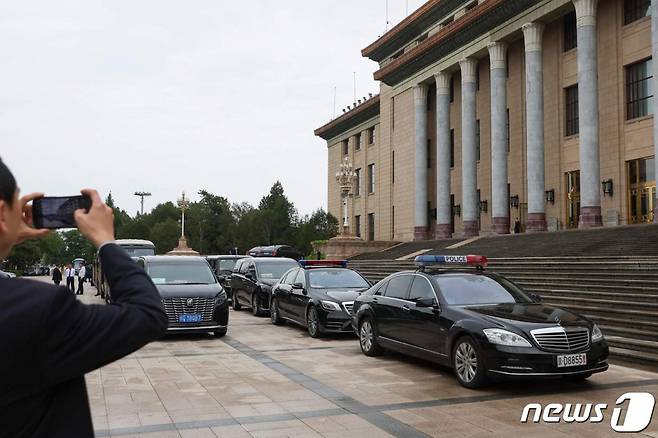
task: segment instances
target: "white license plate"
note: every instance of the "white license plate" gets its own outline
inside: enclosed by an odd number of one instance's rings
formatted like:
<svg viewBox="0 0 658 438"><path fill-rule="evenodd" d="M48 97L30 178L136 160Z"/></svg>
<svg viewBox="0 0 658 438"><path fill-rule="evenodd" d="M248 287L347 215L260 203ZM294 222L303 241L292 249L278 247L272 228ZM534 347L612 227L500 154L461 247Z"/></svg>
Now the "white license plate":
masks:
<svg viewBox="0 0 658 438"><path fill-rule="evenodd" d="M587 357L585 353L579 353L581 354L561 355L557 355L557 367L559 368L580 366L587 365Z"/></svg>

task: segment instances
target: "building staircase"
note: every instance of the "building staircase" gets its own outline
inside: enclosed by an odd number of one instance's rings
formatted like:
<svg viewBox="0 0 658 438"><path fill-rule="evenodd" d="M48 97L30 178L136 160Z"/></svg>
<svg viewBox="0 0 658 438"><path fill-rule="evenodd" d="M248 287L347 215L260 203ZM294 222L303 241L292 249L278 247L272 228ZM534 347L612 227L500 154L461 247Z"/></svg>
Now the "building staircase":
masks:
<svg viewBox="0 0 658 438"><path fill-rule="evenodd" d="M605 334L610 345L611 357L653 367L658 367L658 255L619 256L619 251L616 256L550 256L490 257L487 269L505 276L524 288L539 295L544 303L561 307L581 314L595 321ZM350 261L350 267L359 271L371 281L378 281L392 273L416 268L411 260L407 261L386 259L368 260L359 257ZM484 250L491 245L481 239L456 251L432 251L428 253L490 254ZM643 241L658 252L658 240L649 240ZM619 245L637 245L631 238ZM524 250L530 255L535 245L531 244ZM539 241L551 234L541 234ZM477 245L481 251L476 251L471 247Z"/></svg>

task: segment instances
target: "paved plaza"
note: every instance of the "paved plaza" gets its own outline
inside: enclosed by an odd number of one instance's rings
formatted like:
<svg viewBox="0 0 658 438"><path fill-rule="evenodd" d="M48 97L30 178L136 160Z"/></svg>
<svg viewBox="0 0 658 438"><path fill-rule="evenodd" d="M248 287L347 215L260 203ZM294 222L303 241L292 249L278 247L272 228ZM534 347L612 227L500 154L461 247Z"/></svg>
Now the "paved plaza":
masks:
<svg viewBox="0 0 658 438"><path fill-rule="evenodd" d="M268 318L255 318L248 311L232 312L228 335L220 339L207 335L168 336L119 361L86 376L96 435L100 437L367 437L529 437L597 437L620 436L610 428L611 412L617 398L627 392L641 391L658 394L658 374L615 365L608 372L593 376L587 383L576 384L559 381L494 384L483 390L473 391L461 387L448 369L397 355L370 358L362 355L356 337L346 336L316 340L309 337L305 330L291 325L273 327ZM607 403L609 407L604 421L598 424L521 424L519 420L524 406L533 403ZM87 286L83 301L101 303L92 287ZM658 425L655 420L640 436L658 437Z"/></svg>

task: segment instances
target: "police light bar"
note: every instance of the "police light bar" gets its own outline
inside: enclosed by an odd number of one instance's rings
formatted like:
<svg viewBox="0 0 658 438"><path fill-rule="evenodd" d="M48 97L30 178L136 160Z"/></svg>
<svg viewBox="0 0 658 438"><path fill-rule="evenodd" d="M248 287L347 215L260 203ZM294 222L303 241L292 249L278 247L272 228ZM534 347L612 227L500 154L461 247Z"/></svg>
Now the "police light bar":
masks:
<svg viewBox="0 0 658 438"><path fill-rule="evenodd" d="M487 260L486 256L476 255L466 255L462 256L456 255L423 255L415 257L414 261L415 265L420 267L433 266L448 264L452 264L476 266L483 267L487 265Z"/></svg>
<svg viewBox="0 0 658 438"><path fill-rule="evenodd" d="M347 268L347 260L300 260L299 263L303 268L318 267L338 267Z"/></svg>

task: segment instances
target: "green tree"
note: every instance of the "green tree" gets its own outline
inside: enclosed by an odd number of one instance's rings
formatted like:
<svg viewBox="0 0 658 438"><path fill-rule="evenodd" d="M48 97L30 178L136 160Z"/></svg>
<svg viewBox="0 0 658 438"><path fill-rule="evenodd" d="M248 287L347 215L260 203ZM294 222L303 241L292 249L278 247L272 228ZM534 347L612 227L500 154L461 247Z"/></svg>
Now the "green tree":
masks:
<svg viewBox="0 0 658 438"><path fill-rule="evenodd" d="M7 259L6 268L13 270L20 271L41 261L41 253L38 241L36 240L29 240L19 245L14 246Z"/></svg>
<svg viewBox="0 0 658 438"><path fill-rule="evenodd" d="M156 254L164 254L177 246L177 243L180 236L180 229L177 221L173 219L169 218L161 222L156 223L152 228L150 234L150 240L156 245Z"/></svg>
<svg viewBox="0 0 658 438"><path fill-rule="evenodd" d="M332 215L326 212L322 209L318 209L309 216L305 216L298 225L296 236L296 246L304 254L309 254L312 249L311 241L319 240L327 240L335 236L338 231L338 220Z"/></svg>
<svg viewBox="0 0 658 438"><path fill-rule="evenodd" d="M262 198L259 205L260 219L260 223L264 236L263 244L269 244L290 243L294 237L294 225L297 220L297 213L294 206L285 195L283 187L281 183L277 181L270 190L269 194Z"/></svg>
<svg viewBox="0 0 658 438"><path fill-rule="evenodd" d="M66 249L66 243L61 233L59 232L53 232L43 238L38 240L38 244L43 262L47 264L54 264L61 265L70 261L66 259L65 255Z"/></svg>
<svg viewBox="0 0 658 438"><path fill-rule="evenodd" d="M95 249L91 243L87 239L83 237L77 229L63 231L62 237L65 244L64 257L66 264L77 258L83 258L88 262L93 261L95 257Z"/></svg>

